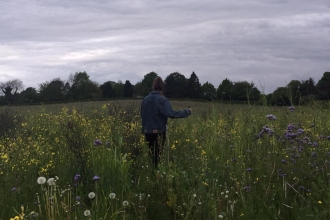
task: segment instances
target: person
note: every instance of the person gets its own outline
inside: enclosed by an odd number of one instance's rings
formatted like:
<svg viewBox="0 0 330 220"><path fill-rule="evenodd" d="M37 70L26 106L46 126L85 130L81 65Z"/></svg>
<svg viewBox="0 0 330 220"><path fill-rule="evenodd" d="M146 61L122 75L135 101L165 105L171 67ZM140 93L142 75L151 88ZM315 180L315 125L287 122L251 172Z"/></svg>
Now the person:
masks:
<svg viewBox="0 0 330 220"><path fill-rule="evenodd" d="M192 114L192 110L189 106L187 109L180 111L174 111L171 106L168 100L163 93L165 88L165 84L162 79L162 78L158 76L154 79L152 87L153 91L149 93L149 95L144 98L141 104L140 115L142 119L142 132L145 136L146 141L148 144L150 155L151 153L152 162L157 169L160 161L160 156L164 146L166 137L167 126L168 118L185 118Z"/></svg>

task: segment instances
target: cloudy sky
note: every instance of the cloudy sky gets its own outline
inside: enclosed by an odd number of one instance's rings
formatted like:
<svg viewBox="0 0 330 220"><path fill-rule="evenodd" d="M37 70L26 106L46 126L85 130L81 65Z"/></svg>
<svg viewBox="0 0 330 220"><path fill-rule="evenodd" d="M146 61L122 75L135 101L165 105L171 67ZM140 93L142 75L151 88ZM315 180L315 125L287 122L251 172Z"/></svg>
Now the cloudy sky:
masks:
<svg viewBox="0 0 330 220"><path fill-rule="evenodd" d="M90 79L99 83L107 81L129 80L134 84L142 79L145 74L154 71L164 78L174 72L179 72L189 78L193 70L197 75L201 83L210 82L216 87L226 78L232 81L253 81L259 89L264 88L265 93L271 92L280 86L284 86L292 80L305 80L311 77L317 82L326 71L330 71L330 0L147 0L0 0L0 82L17 78L22 80L25 86L38 88L38 84L57 78L67 80L70 74L80 71L85 71L90 75Z"/></svg>

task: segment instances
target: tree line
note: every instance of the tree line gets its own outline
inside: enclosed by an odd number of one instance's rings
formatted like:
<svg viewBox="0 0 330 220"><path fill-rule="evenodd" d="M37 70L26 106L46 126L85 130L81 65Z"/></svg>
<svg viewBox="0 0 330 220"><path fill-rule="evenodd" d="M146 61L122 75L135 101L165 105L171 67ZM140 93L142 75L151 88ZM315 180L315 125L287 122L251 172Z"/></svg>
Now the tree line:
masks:
<svg viewBox="0 0 330 220"><path fill-rule="evenodd" d="M182 99L186 99L231 102L245 102L249 104L267 103L267 105L298 105L307 103L312 100L330 100L330 72L325 72L322 77L317 83L311 78L304 80L293 80L283 87L279 87L272 93L266 95L255 86L253 82L241 81L233 82L226 77L216 88L212 83L208 82L201 84L197 75L193 71L188 79L183 75L177 72L168 75L164 81L166 85L165 90L165 96L169 98ZM107 81L101 84L91 80L89 75L85 72L77 72L74 74L70 74L66 81L59 78L55 78L49 81L38 84L39 88L29 87L25 89L23 83L20 79L15 79L4 82L0 82L0 105L13 104L42 103L47 103L86 100L106 99L137 98L142 98L150 93L153 80L159 75L154 72L147 73L142 80L133 85L129 80L116 82L112 81Z"/></svg>

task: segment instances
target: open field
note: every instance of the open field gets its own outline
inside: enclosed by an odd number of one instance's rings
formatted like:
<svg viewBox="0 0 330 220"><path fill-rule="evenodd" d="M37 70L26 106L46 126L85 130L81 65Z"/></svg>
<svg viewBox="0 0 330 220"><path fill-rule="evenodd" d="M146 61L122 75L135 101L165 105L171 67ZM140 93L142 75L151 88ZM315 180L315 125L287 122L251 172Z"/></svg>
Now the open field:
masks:
<svg viewBox="0 0 330 220"><path fill-rule="evenodd" d="M227 105L217 103L181 102L171 102L173 109L180 110L189 105L193 108L193 114L185 119L169 119L169 130L161 165L157 171L152 168L143 136L140 131L139 100L129 101L121 101L62 104L53 105L6 107L0 108L0 219L19 219L22 215L26 219L188 219L330 219L330 163L330 103L315 103L308 106L297 106L292 112L286 107Z"/></svg>

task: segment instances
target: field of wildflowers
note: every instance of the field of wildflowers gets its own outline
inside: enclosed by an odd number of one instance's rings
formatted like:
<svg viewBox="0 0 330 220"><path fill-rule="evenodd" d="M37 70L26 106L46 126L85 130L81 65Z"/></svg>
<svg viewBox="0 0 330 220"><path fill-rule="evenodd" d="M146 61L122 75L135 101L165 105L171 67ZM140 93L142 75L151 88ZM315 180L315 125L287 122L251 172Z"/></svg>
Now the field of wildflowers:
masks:
<svg viewBox="0 0 330 220"><path fill-rule="evenodd" d="M154 171L150 162L144 137L140 132L139 101L125 101L82 103L76 103L68 105L50 105L29 107L25 106L0 108L0 219L160 219L314 219L330 219L330 163L330 103L314 103L309 106L281 107L225 105L217 103L179 102L172 102L173 109L182 109L189 105L193 108L193 114L186 119L169 120L168 136L159 169Z"/></svg>

